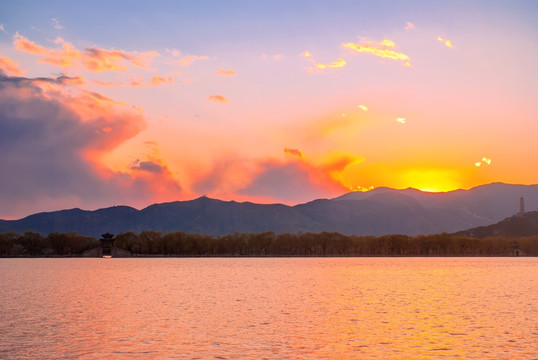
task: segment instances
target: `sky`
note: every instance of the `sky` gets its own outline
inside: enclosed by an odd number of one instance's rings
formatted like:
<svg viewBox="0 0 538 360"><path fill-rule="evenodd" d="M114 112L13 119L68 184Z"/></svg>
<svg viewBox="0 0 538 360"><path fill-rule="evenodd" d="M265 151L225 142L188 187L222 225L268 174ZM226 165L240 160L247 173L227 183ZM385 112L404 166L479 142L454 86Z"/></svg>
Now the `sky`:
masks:
<svg viewBox="0 0 538 360"><path fill-rule="evenodd" d="M244 1L46 1L1 0L0 9L0 219L17 219L37 212L79 207L90 210L121 204L141 208L157 202L188 200L204 196L225 200L294 204L380 187L411 188L435 192L469 188L493 182L538 184L538 66L538 1Z"/></svg>

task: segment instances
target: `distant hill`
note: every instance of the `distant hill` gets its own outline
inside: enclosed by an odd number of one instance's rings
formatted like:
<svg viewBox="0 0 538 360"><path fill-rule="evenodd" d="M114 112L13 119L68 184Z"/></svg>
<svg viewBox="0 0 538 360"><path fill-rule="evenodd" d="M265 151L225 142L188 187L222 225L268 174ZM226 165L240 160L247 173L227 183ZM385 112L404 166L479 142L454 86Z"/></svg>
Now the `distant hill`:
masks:
<svg viewBox="0 0 538 360"><path fill-rule="evenodd" d="M20 233L30 230L46 235L52 232L73 232L96 237L105 232L117 233L129 231L155 230L163 232L180 231L213 235L222 235L237 232L256 232L272 231L278 233L320 232L324 231L337 232L348 235L379 235L400 233L411 235L447 232L452 233L466 229L493 224L518 212L520 197L524 197L527 211L538 210L538 185L515 185L495 183L466 190L460 190L444 193L428 193L413 189L398 190L387 188L378 188L368 192L352 192L334 199L320 199L294 206L278 204L262 204L229 202L203 197L194 200L155 204L141 210L125 206L120 206L90 211L75 209L35 214L19 220L0 220L0 233L12 231Z"/></svg>
<svg viewBox="0 0 538 360"><path fill-rule="evenodd" d="M460 235L470 237L482 238L491 237L515 237L538 236L538 211L531 212L528 212L522 215L514 215L499 222L488 226L482 226L455 233L455 235Z"/></svg>

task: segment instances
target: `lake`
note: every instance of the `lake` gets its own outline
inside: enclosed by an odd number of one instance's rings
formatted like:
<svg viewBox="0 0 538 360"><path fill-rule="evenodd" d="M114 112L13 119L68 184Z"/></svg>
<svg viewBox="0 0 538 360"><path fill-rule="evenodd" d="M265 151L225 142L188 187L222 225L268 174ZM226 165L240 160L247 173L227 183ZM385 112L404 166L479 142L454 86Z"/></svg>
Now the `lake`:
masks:
<svg viewBox="0 0 538 360"><path fill-rule="evenodd" d="M0 359L317 359L538 359L538 258L138 258L118 259L59 258L55 259L0 259Z"/></svg>

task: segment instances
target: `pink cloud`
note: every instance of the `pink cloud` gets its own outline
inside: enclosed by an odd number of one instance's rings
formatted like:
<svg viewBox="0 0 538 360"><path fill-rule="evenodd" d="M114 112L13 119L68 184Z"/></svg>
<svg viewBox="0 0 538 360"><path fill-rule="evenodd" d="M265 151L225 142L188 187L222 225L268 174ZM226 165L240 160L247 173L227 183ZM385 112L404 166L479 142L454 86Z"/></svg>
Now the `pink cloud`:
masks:
<svg viewBox="0 0 538 360"><path fill-rule="evenodd" d="M128 168L122 171L112 170L102 162L103 156L140 132L145 128L145 119L143 114L132 107L97 93L83 90L76 86L82 79L75 77L42 78L36 79L3 76L0 72L0 150L3 155L0 159L0 166L5 172L0 189L0 197L4 200L0 206L0 217L12 217L28 215L26 206L32 205L32 212L37 209L46 210L78 206L81 202L86 206L106 206L116 203L140 204L182 196L182 190L163 160L152 155L138 164L138 169ZM159 167L162 171L155 171Z"/></svg>

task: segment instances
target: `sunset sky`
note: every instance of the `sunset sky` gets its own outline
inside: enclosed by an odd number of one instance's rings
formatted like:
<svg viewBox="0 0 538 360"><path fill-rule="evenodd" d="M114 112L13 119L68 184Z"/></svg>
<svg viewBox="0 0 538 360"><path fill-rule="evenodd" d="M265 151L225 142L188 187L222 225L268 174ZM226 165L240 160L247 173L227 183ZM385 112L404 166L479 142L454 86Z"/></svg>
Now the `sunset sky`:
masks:
<svg viewBox="0 0 538 360"><path fill-rule="evenodd" d="M95 209L115 205L128 205L141 208L156 202L194 199L202 195L227 200L293 204L384 186L399 188L412 187L427 191L447 191L494 182L538 184L538 1L68 1L35 1L7 0L0 2L0 219L15 219L37 212L71 208Z"/></svg>

